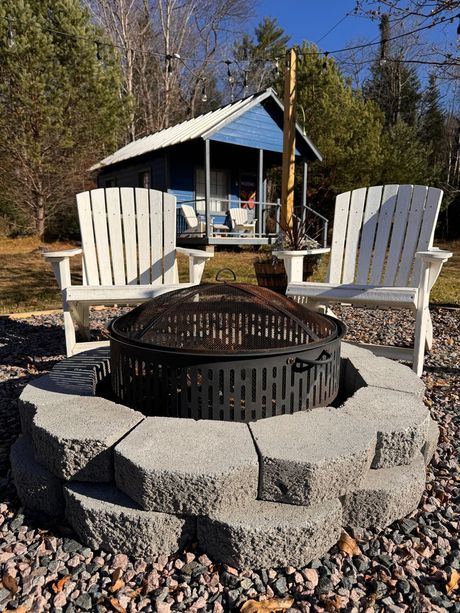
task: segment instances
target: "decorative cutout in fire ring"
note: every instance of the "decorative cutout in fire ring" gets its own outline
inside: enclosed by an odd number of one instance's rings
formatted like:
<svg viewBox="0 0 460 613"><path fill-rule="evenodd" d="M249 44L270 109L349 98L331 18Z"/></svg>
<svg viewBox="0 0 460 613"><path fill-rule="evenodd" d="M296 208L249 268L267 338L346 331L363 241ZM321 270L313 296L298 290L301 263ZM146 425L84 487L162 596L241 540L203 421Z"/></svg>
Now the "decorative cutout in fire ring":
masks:
<svg viewBox="0 0 460 613"><path fill-rule="evenodd" d="M343 525L381 528L416 509L424 487L425 467L436 447L438 431L422 401L424 386L410 369L390 360L375 357L366 350L343 343L340 376L346 398L340 408L321 407L313 411L272 417L250 424L216 421L149 417L97 395L109 376L108 351L90 351L60 362L51 373L27 385L22 394L20 406L23 435L12 448L12 469L20 498L26 508L51 515L64 513L81 540L91 546L141 556L171 553L194 540L213 558L239 567L302 566L326 552L337 540Z"/></svg>

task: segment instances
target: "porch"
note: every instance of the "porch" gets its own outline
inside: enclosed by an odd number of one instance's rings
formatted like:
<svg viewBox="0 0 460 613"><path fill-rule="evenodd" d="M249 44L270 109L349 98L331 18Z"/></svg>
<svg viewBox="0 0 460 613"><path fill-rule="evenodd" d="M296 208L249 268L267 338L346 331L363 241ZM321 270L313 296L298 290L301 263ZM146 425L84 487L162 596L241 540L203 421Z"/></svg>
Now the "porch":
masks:
<svg viewBox="0 0 460 613"><path fill-rule="evenodd" d="M237 203L233 200L226 199L216 200L211 199L209 208L206 204L206 199L202 199L178 201L176 215L176 241L178 246L229 246L264 245L273 243L279 235L281 206L280 201L274 202L256 201ZM300 215L303 220L308 217L315 229L315 233L321 246L327 247L328 219L304 203L301 207ZM230 211L234 212L242 209L247 212L248 223L245 228L237 227L232 222ZM193 208L195 218L193 226L186 212L187 208Z"/></svg>

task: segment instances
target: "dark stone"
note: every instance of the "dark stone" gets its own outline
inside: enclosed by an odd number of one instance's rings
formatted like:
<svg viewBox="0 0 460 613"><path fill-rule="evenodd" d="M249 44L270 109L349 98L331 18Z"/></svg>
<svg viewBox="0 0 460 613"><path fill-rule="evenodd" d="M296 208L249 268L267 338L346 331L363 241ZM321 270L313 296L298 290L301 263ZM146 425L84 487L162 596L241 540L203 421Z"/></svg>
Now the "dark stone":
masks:
<svg viewBox="0 0 460 613"><path fill-rule="evenodd" d="M244 577L244 578L240 580L240 585L243 590L247 590L253 585L253 581L247 577Z"/></svg>
<svg viewBox="0 0 460 613"><path fill-rule="evenodd" d="M239 589L232 589L234 590L230 590L227 594L227 600L230 607L235 607L240 597L241 593Z"/></svg>
<svg viewBox="0 0 460 613"><path fill-rule="evenodd" d="M220 582L225 586L231 589L232 589L236 588L239 584L239 578L236 576L226 571L224 571L220 576ZM267 575L267 579L268 581L268 577Z"/></svg>
<svg viewBox="0 0 460 613"><path fill-rule="evenodd" d="M260 575L263 583L266 587L267 586L269 582L268 574L266 570L264 569L260 571Z"/></svg>
<svg viewBox="0 0 460 613"><path fill-rule="evenodd" d="M90 610L92 607L92 601L91 596L87 593L81 593L75 601L75 604L80 608L84 610Z"/></svg>
<svg viewBox="0 0 460 613"><path fill-rule="evenodd" d="M372 593L381 594L385 594L387 591L387 585L380 581L374 580L369 583L369 587L372 592Z"/></svg>
<svg viewBox="0 0 460 613"><path fill-rule="evenodd" d="M369 569L369 560L363 557L355 557L354 562L354 564L356 568L359 573L363 573Z"/></svg>
<svg viewBox="0 0 460 613"><path fill-rule="evenodd" d="M74 553L82 550L82 545L73 539L64 539L64 543L62 548L64 552L70 553Z"/></svg>
<svg viewBox="0 0 460 613"><path fill-rule="evenodd" d="M346 576L343 576L341 579L341 585L346 589L351 590L353 587L355 583L352 579Z"/></svg>
<svg viewBox="0 0 460 613"><path fill-rule="evenodd" d="M417 522L411 519L406 518L406 519L401 520L400 524L401 526L402 531L406 534L410 534L417 526Z"/></svg>
<svg viewBox="0 0 460 613"><path fill-rule="evenodd" d="M273 589L276 595L280 597L284 597L288 590L286 578L284 576L280 576L273 585Z"/></svg>
<svg viewBox="0 0 460 613"><path fill-rule="evenodd" d="M159 588L154 591L153 593L153 597L156 602L163 602L168 597L169 591L167 587L162 587L164 588Z"/></svg>
<svg viewBox="0 0 460 613"><path fill-rule="evenodd" d="M261 578L257 575L255 575L253 580L254 586L254 587L259 594L263 594L267 591L266 590L265 586Z"/></svg>
<svg viewBox="0 0 460 613"><path fill-rule="evenodd" d="M21 525L22 527L24 520L24 515L20 514L19 514L11 521L10 526L11 531L17 530Z"/></svg>
<svg viewBox="0 0 460 613"><path fill-rule="evenodd" d="M397 586L398 591L402 592L404 594L408 594L412 588L407 580L402 579L398 581Z"/></svg>
<svg viewBox="0 0 460 613"><path fill-rule="evenodd" d="M198 564L198 565L194 567L191 573L192 578L195 578L202 575L203 574L208 572L208 567L200 564Z"/></svg>
<svg viewBox="0 0 460 613"><path fill-rule="evenodd" d="M310 568L317 569L321 568L323 566L323 562L321 560L317 559L313 559L310 563L309 566Z"/></svg>
<svg viewBox="0 0 460 613"><path fill-rule="evenodd" d="M318 584L317 589L319 593L326 593L332 591L334 588L332 581L327 577L321 577L319 580Z"/></svg>

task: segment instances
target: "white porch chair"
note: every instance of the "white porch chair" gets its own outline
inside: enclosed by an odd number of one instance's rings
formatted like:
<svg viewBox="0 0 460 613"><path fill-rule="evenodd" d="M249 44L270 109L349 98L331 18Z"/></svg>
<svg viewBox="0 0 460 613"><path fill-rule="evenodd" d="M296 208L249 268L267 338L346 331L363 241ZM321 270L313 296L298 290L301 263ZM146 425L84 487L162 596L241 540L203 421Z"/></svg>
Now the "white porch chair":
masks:
<svg viewBox="0 0 460 613"><path fill-rule="evenodd" d="M204 235L206 231L206 223L198 219L195 209L192 205L185 204L181 204L181 212L187 224L187 229L184 235L188 235L199 234ZM227 225L213 222L211 224L211 228L213 232L222 233L226 233L229 229Z"/></svg>
<svg viewBox="0 0 460 613"><path fill-rule="evenodd" d="M62 292L67 356L102 344L88 342L76 343L75 324L85 340L89 342L89 306L138 304L162 293L187 285L194 285L200 282L205 262L214 255L200 250L176 248L176 198L169 194L143 188L121 188L97 189L81 193L76 196L82 243L81 249L44 253L45 257L52 265L59 287ZM72 285L69 258L81 253L82 258L83 285ZM189 256L189 284L179 284L176 256L177 252Z"/></svg>
<svg viewBox="0 0 460 613"><path fill-rule="evenodd" d="M365 345L377 355L412 361L414 370L418 376L422 375L425 347L430 350L432 343L432 326L429 308L429 294L444 264L453 254L433 247L434 232L443 194L441 189L407 185L388 185L358 189L338 195L336 201L332 244L328 277L326 283L302 282L302 256L294 252L277 254L284 259L288 277L287 295L306 297L313 308L336 303L378 307L411 308L416 314L415 340L413 349L407 349L377 345Z"/></svg>
<svg viewBox="0 0 460 613"><path fill-rule="evenodd" d="M247 209L239 208L229 208L229 215L231 223L231 232L239 232L251 236L255 236L255 229L257 218L249 221Z"/></svg>

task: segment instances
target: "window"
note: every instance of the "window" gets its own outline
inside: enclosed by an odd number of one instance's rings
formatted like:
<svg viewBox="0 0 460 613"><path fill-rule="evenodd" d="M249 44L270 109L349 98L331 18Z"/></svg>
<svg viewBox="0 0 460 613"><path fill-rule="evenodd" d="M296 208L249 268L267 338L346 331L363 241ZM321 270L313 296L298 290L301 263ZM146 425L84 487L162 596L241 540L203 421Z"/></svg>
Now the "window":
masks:
<svg viewBox="0 0 460 613"><path fill-rule="evenodd" d="M210 209L211 212L225 212L228 207L228 172L224 170L211 170L210 177L210 192L211 196ZM196 168L196 176L195 195L197 202L197 211L201 212L205 212L205 205L204 201L205 195L205 174L203 168Z"/></svg>
<svg viewBox="0 0 460 613"><path fill-rule="evenodd" d="M114 177L110 178L107 178L105 181L105 186L106 188L115 187L117 186L117 179Z"/></svg>
<svg viewBox="0 0 460 613"><path fill-rule="evenodd" d="M138 186L141 187L149 189L150 187L150 171L148 170L144 170L138 174Z"/></svg>

